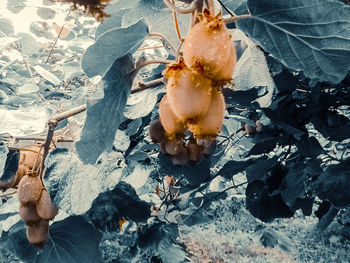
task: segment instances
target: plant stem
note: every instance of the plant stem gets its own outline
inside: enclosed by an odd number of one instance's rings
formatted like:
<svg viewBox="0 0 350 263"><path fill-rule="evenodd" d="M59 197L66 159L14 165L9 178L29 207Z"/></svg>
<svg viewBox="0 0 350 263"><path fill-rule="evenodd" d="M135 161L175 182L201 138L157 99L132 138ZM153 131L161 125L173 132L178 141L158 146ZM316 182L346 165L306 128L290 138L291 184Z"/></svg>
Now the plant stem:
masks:
<svg viewBox="0 0 350 263"><path fill-rule="evenodd" d="M164 81L163 77L156 79L145 83L139 82L139 88L134 89L129 93L133 94L144 90L158 87L164 84L163 79Z"/></svg>
<svg viewBox="0 0 350 263"><path fill-rule="evenodd" d="M249 14L243 14L245 15L240 15L224 19L223 20L226 24L231 23L233 23L237 21L238 20L242 19L253 18L253 16Z"/></svg>
<svg viewBox="0 0 350 263"><path fill-rule="evenodd" d="M176 49L169 39L167 37L160 33L149 33L149 36L152 37L158 37L162 39L175 53L176 51Z"/></svg>

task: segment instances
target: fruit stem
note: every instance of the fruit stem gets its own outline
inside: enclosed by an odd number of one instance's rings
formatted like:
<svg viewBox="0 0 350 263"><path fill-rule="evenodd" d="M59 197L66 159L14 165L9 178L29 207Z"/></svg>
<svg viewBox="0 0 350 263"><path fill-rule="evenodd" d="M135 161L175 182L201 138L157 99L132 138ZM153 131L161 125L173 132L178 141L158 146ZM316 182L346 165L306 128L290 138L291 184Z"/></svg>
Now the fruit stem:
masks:
<svg viewBox="0 0 350 263"><path fill-rule="evenodd" d="M178 13L185 14L193 13L198 7L203 0L194 0L188 7L184 8L176 6L174 2L173 4L170 0L163 0L164 3L173 11Z"/></svg>
<svg viewBox="0 0 350 263"><path fill-rule="evenodd" d="M246 19L253 18L253 16L249 14L245 14L243 15L239 15L232 17L223 19L224 23L228 24L229 23L233 23L237 21L238 20L242 19Z"/></svg>
<svg viewBox="0 0 350 263"><path fill-rule="evenodd" d="M207 7L211 15L214 16L215 14L215 8L214 1L212 0L205 0Z"/></svg>
<svg viewBox="0 0 350 263"><path fill-rule="evenodd" d="M183 42L183 38L182 40L178 24L177 15L175 11L173 11L173 15L175 27L178 38L181 42Z"/></svg>
<svg viewBox="0 0 350 263"><path fill-rule="evenodd" d="M158 37L162 39L175 53L176 51L176 49L169 39L165 36L163 34L159 33L155 32L157 33L149 33L149 37Z"/></svg>
<svg viewBox="0 0 350 263"><path fill-rule="evenodd" d="M148 89L150 89L158 87L164 84L164 78L162 77L151 81L145 82L140 82L138 83L139 87L135 89L132 89L130 93L132 94Z"/></svg>

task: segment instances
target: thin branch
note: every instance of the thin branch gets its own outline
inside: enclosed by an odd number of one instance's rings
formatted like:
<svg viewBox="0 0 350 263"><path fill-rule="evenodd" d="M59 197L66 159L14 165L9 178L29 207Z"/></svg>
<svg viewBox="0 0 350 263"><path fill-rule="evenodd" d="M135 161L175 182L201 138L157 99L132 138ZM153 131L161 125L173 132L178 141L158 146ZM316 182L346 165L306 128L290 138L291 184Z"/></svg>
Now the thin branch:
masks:
<svg viewBox="0 0 350 263"><path fill-rule="evenodd" d="M183 42L184 41L182 37L181 36L178 24L177 15L175 11L173 11L173 18L176 31L179 41Z"/></svg>
<svg viewBox="0 0 350 263"><path fill-rule="evenodd" d="M51 49L47 58L46 63L50 62L49 61L49 59L53 51L53 50L55 47L59 38L60 37L65 25L65 23L61 28L57 36ZM65 19L65 20L68 19L69 16L71 12L71 9L70 9Z"/></svg>
<svg viewBox="0 0 350 263"><path fill-rule="evenodd" d="M146 83L140 82L138 83L139 87L135 89L131 90L131 92L129 93L133 94L138 92L143 91L147 89L150 89L158 87L164 84L164 78L162 77L151 81L145 82Z"/></svg>
<svg viewBox="0 0 350 263"><path fill-rule="evenodd" d="M15 191L13 192L0 195L0 198L9 197L7 196L13 195L17 193L17 191Z"/></svg>
<svg viewBox="0 0 350 263"><path fill-rule="evenodd" d="M50 119L48 122L49 126L50 124L51 123L57 123L72 116L73 116L85 111L87 108L87 106L85 104L80 106L62 113L58 114Z"/></svg>
<svg viewBox="0 0 350 263"><path fill-rule="evenodd" d="M162 39L175 53L176 51L176 49L169 39L165 36L163 34L159 33L155 32L157 33L149 33L149 37L158 37Z"/></svg>
<svg viewBox="0 0 350 263"><path fill-rule="evenodd" d="M253 16L249 14L243 14L245 15L240 15L224 19L223 20L226 24L231 23L233 23L237 21L238 20L242 19L253 18Z"/></svg>
<svg viewBox="0 0 350 263"><path fill-rule="evenodd" d="M194 0L188 7L184 8L176 6L175 3L171 3L170 0L163 0L163 1L172 11L183 14L189 14L195 12L200 4L203 0Z"/></svg>

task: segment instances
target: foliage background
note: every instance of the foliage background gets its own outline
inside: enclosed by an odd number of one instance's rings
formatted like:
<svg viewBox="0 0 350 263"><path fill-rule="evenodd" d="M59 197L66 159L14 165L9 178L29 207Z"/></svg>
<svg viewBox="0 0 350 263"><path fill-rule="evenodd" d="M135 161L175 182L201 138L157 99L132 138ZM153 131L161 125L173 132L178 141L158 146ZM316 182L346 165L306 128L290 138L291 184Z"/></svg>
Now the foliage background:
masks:
<svg viewBox="0 0 350 263"><path fill-rule="evenodd" d="M48 156L45 184L61 211L51 226L51 239L40 253L26 241L24 224L19 220L17 198L3 198L0 210L2 261L45 262L182 262L188 259L231 262L233 257L238 262L348 262L349 212L349 139L350 133L349 102L350 7L341 1L332 0L292 1L222 1L237 14L245 14L249 10L253 17L230 24L239 57L234 76L236 87L224 89L227 108L223 131L215 154L195 165L173 166L169 158L159 153L158 146L152 143L148 135L148 125L157 115L157 102L165 92L163 86L130 95L130 89L137 87L137 82L157 79L165 67L154 65L144 68L137 77L131 73L138 61L156 59L173 59L175 54L158 38L148 38L149 32L160 32L177 44L170 10L160 1L116 1L105 10L112 15L100 25L81 12L70 12L68 5L59 5L46 1L9 0L0 10L1 51L0 64L0 101L1 169L4 169L7 153L6 138L44 132L47 119L57 113L87 103L87 112L60 123L59 129L67 129L77 144L62 144ZM156 193L156 186L162 187L166 175L181 179L177 187L165 191L180 191L179 197L166 204L158 214L151 216L151 206L159 207L163 202ZM263 125L263 131L249 137L240 130L242 122L253 126L258 119ZM179 16L180 28L184 33L188 30L188 16ZM57 25L65 23L65 37L57 39ZM22 23L29 13L35 18L31 22ZM165 48L148 49L144 48L161 45ZM121 219L129 221L119 229ZM320 232L333 222L326 232Z"/></svg>

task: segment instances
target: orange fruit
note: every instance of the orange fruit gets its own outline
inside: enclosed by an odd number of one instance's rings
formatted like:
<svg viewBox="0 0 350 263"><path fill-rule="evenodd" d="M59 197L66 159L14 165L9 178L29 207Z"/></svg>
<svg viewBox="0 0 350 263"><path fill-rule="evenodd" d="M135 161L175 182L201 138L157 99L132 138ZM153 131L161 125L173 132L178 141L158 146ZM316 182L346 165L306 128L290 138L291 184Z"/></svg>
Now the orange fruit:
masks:
<svg viewBox="0 0 350 263"><path fill-rule="evenodd" d="M186 126L173 112L168 101L168 96L166 93L161 100L159 107L159 114L161 123L163 127L167 133L168 138L176 137L176 135L181 136L183 136L185 131L187 130Z"/></svg>
<svg viewBox="0 0 350 263"><path fill-rule="evenodd" d="M221 130L224 118L225 110L225 102L222 93L215 89L213 92L212 98L209 109L205 115L201 117L198 121L192 123L188 123L189 130L193 133L196 138L203 139L215 139L217 135Z"/></svg>
<svg viewBox="0 0 350 263"><path fill-rule="evenodd" d="M235 48L233 43L231 40L231 35L222 19L221 14L213 17L208 10L204 10L203 14L199 15L200 22L194 25L190 30L185 40L184 45L183 55L185 63L191 69L201 72L209 78L215 81L231 81L237 58Z"/></svg>
<svg viewBox="0 0 350 263"><path fill-rule="evenodd" d="M172 110L177 117L184 122L185 120L196 118L206 113L210 104L212 89L212 81L199 73L193 71L186 67L182 59L181 58L179 63L168 66L167 70L164 72L168 80L166 87L167 93L167 98Z"/></svg>

